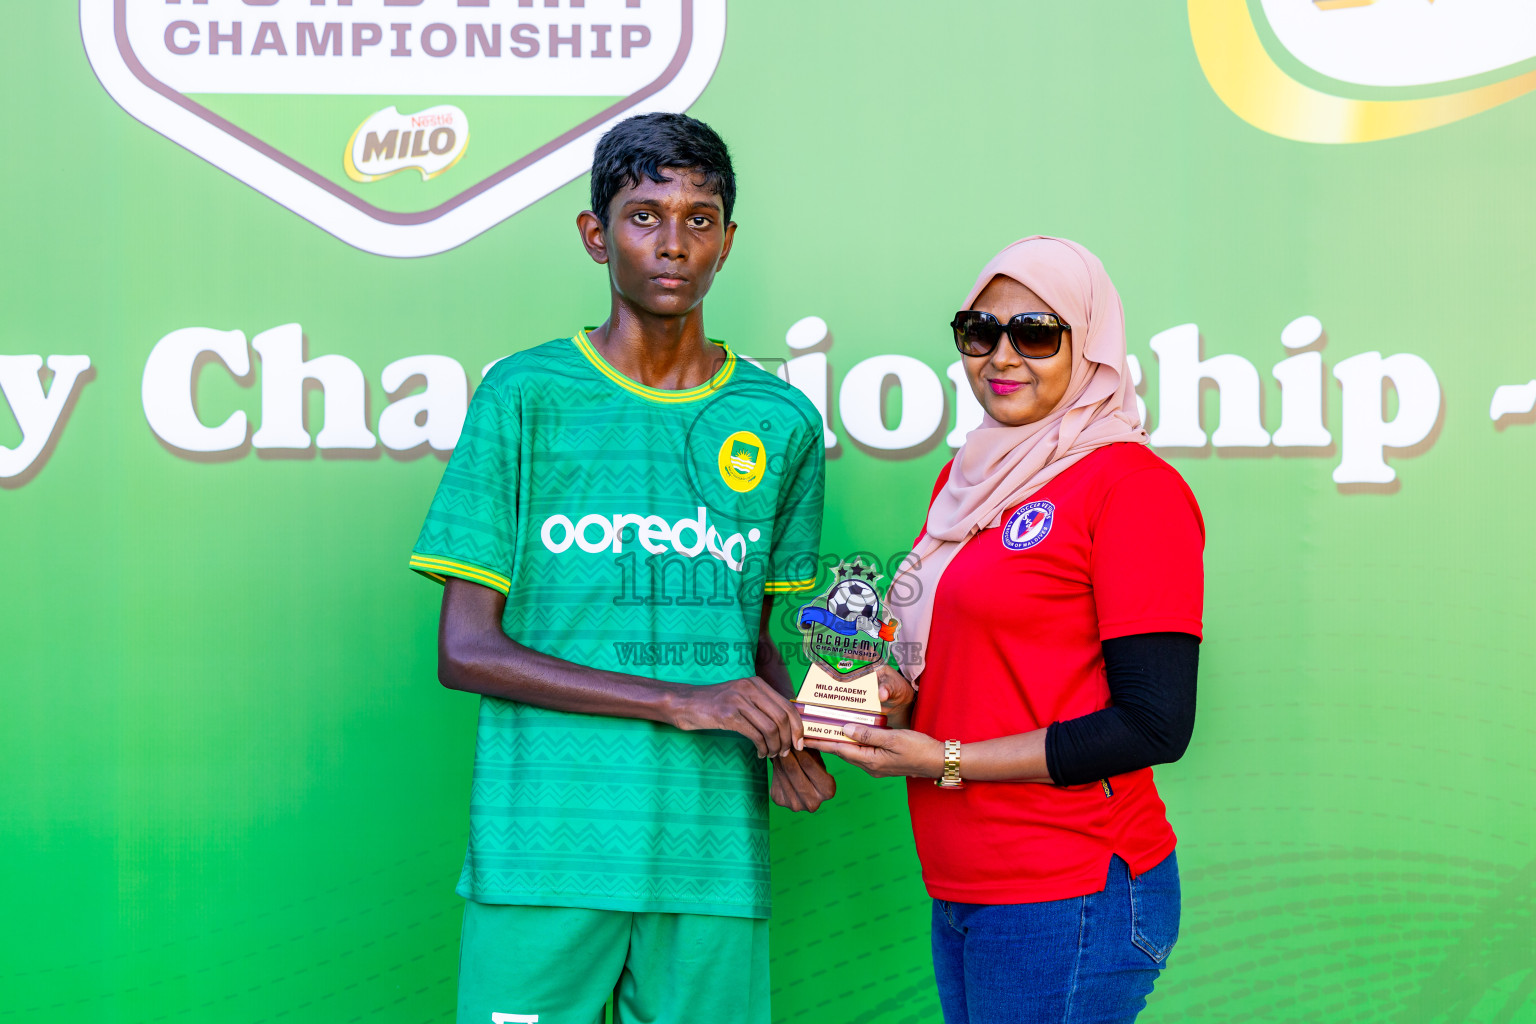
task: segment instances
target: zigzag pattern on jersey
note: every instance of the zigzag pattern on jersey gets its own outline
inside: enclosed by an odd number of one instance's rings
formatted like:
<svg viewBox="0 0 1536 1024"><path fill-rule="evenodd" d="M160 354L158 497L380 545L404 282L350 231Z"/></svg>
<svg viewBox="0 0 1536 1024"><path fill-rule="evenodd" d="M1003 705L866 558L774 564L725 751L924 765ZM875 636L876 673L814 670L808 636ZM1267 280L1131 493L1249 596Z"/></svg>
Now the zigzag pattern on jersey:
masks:
<svg viewBox="0 0 1536 1024"><path fill-rule="evenodd" d="M612 861L619 870L651 870L658 861L686 874L767 877L770 838L765 830L742 831L730 828L682 827L658 829L628 823L610 822L490 818L471 815L469 844L477 864L496 866L516 862L560 866L577 863L582 857L593 858L595 865Z"/></svg>
<svg viewBox="0 0 1536 1024"><path fill-rule="evenodd" d="M482 382L418 545L420 552L498 570L513 579L504 622L510 633L531 646L568 660L681 681L714 682L747 674L751 655L730 650L724 665L712 665L689 649L683 665L620 665L614 642L749 643L756 640L756 586L738 592L731 606L615 605L623 581L615 561L573 548L560 557L545 550L538 530L548 515L662 514L670 522L696 513L684 441L702 405L663 406L645 401L600 376L569 338L517 353L497 364ZM656 723L564 714L485 697L477 734L470 841L461 893L492 901L589 905L763 915L769 903L766 771L744 738L686 733ZM734 505L711 502L708 521L723 533L746 532L726 514ZM784 524L753 523L765 532L751 547L763 553L783 545L768 532ZM741 363L739 379L781 382ZM649 596L648 577L629 581ZM624 550L648 554L633 541ZM703 467L713 472L713 447Z"/></svg>
<svg viewBox="0 0 1536 1024"><path fill-rule="evenodd" d="M491 489L479 486L465 486L461 482L450 480L445 477L431 511L432 517L458 525L484 530L491 528L498 519L511 514L509 505L512 500L512 496L496 493Z"/></svg>
<svg viewBox="0 0 1536 1024"><path fill-rule="evenodd" d="M471 815L481 820L540 813L549 819L632 818L649 828L726 826L735 829L763 830L767 828L766 802L757 794L690 786L681 780L672 786L636 780L617 781L555 776L547 779L513 781L476 778L471 786Z"/></svg>
<svg viewBox="0 0 1536 1024"><path fill-rule="evenodd" d="M509 635L532 648L580 664L603 667L619 672L682 683L711 684L751 675L755 639L742 628L733 632L722 623L716 633L684 632L684 626L661 616L649 618L625 615L622 621L584 631L530 629L524 624L541 614L553 616L558 606L542 604L521 595L508 601L513 607L504 624ZM684 644L681 658L669 647L663 656L650 649L633 650L618 645L644 642L658 634L667 638L667 642ZM709 622L689 621L686 628L695 631ZM708 644L706 657L700 657L696 644ZM698 620L707 618L707 610L693 609ZM724 649L716 648L717 643L727 643Z"/></svg>
<svg viewBox="0 0 1536 1024"><path fill-rule="evenodd" d="M624 760L597 757L577 759L531 758L486 743L477 745L474 775L475 783L518 786L557 783L601 787L628 786L662 787L668 790L730 793L753 799L766 789L763 769L710 770L698 767L692 762L669 758L653 747L638 749L634 758Z"/></svg>
<svg viewBox="0 0 1536 1024"><path fill-rule="evenodd" d="M547 601L544 590L512 590L503 626L509 636L530 647L583 665L680 682L719 683L749 675L756 648L756 633L737 623L732 609L705 606L616 606L611 617L600 617L597 624L576 622L561 629L545 628L545 621L580 606ZM682 648L633 648L633 644L683 644Z"/></svg>
<svg viewBox="0 0 1536 1024"><path fill-rule="evenodd" d="M523 756L514 746L502 747L489 740L476 743L475 780L489 783L530 784L563 779L574 785L654 785L683 790L707 790L750 795L765 791L766 781L760 761L756 770L736 766L723 770L711 770L694 759L669 757L665 750L649 744L635 744L632 757L622 758L598 755L560 758ZM581 742L573 741L571 747L586 747Z"/></svg>
<svg viewBox="0 0 1536 1024"><path fill-rule="evenodd" d="M472 816L469 848L461 884L467 882L473 898L541 899L555 894L641 901L667 901L744 906L766 906L769 899L769 852L766 832L744 833L730 829L631 829L611 824L548 823L535 819L486 821Z"/></svg>
<svg viewBox="0 0 1536 1024"><path fill-rule="evenodd" d="M515 515L517 488L517 425L515 416L489 393L472 401L459 441L447 466L415 546L416 553L441 556L485 566L505 576L511 573L513 558L510 526Z"/></svg>
<svg viewBox="0 0 1536 1024"><path fill-rule="evenodd" d="M585 599L606 608L645 607L634 603L635 599L648 600L654 592L667 597L684 596L716 601L709 607L726 608L754 604L768 567L764 553L749 549L743 569L735 571L719 559L702 553L692 558L673 551L669 543L664 551L653 555L630 537L621 542L622 552L616 557L609 548L593 555L571 547L562 557L547 554L536 532L532 543L527 544L522 560L524 571L517 573L516 588L551 587L549 598ZM707 528L719 532L722 528L717 517L706 516ZM564 514L577 523L581 520L567 502ZM694 518L695 507L679 511L677 518ZM530 512L530 518L539 519L542 513ZM755 607L750 618L756 623Z"/></svg>
<svg viewBox="0 0 1536 1024"><path fill-rule="evenodd" d="M744 657L732 653L723 665L702 663L691 657L680 662L647 657L617 658L612 642L606 642L617 637L620 643L645 634L642 630L605 632L586 637L543 633L530 634L520 629L515 621L507 626L507 633L531 648L583 665L600 666L616 671L646 678L696 685L708 685L752 675L752 664Z"/></svg>
<svg viewBox="0 0 1536 1024"><path fill-rule="evenodd" d="M452 489L483 492L492 500L510 501L515 494L517 472L520 459L519 426L515 410L487 396L471 402L457 445L444 472L443 482Z"/></svg>
<svg viewBox="0 0 1536 1024"><path fill-rule="evenodd" d="M536 378L542 387L564 387L584 389L588 401L596 390L591 386L603 380L578 351L572 337L552 340L512 354L497 362L481 384L482 388L490 387L503 398L515 398L520 386L530 378Z"/></svg>
<svg viewBox="0 0 1536 1024"><path fill-rule="evenodd" d="M584 631L548 631L526 628L522 624L536 615L519 607L528 597L518 596L504 622L508 636L538 651L581 665L591 665L646 678L704 685L750 676L754 671L750 653L757 644L746 645L746 633L731 634L724 628L712 636L685 634L677 628L663 634L669 641L685 643L684 657L677 660L670 648L664 658L649 649L638 651L618 645L648 642L666 623L629 623ZM710 657L701 660L693 644L707 642L711 645ZM715 643L727 643L724 649L714 648Z"/></svg>
<svg viewBox="0 0 1536 1024"><path fill-rule="evenodd" d="M695 415L685 407L641 410L585 407L578 413L544 407L542 400L538 408L525 412L524 427L529 441L522 450L527 476L533 484L526 493L540 495L584 494L591 500L615 499L676 501L679 505L697 504L698 495L687 493L702 485L708 490L710 508L725 519L740 519L738 509L750 506L758 518L762 517L765 491L744 496L717 484L716 449L722 436L690 435ZM640 474L639 480L620 478L624 469ZM678 488L685 480L694 486Z"/></svg>
<svg viewBox="0 0 1536 1024"><path fill-rule="evenodd" d="M727 912L738 909L742 916L767 916L771 905L771 887L768 882L728 881L663 875L641 876L614 875L601 872L495 870L466 865L459 884L459 895L485 902L538 903L555 900L570 901L568 905L581 906L588 900L636 911L679 912Z"/></svg>
<svg viewBox="0 0 1536 1024"><path fill-rule="evenodd" d="M661 737L643 735L620 740L583 734L579 729L552 730L553 734L532 740L502 731L495 723L484 723L475 747L475 777L503 781L534 781L564 772L583 779L601 773L616 784L634 779L644 779L650 784L700 785L740 792L756 792L766 787L764 763L754 757L752 764L742 764L734 751L729 757L690 750L679 751ZM742 739L744 750L753 749Z"/></svg>
<svg viewBox="0 0 1536 1024"><path fill-rule="evenodd" d="M512 570L512 554L506 535L494 525L504 516L500 503L488 500L482 493L450 487L445 481L435 497L415 547L415 553L441 556L490 568L505 576Z"/></svg>
<svg viewBox="0 0 1536 1024"><path fill-rule="evenodd" d="M632 409L616 407L617 403L599 408L601 413L589 415L593 410L587 407L579 417L543 404L556 396L546 395L524 419L523 430L529 442L524 451L538 453L538 459L531 465L538 470L595 455L618 455L644 464L680 468L684 457L679 445L687 426L687 418L677 413L665 417L637 416Z"/></svg>
<svg viewBox="0 0 1536 1024"><path fill-rule="evenodd" d="M517 573L512 592L539 603L588 607L620 615L640 612L681 615L680 623L696 627L699 612L706 609L712 615L733 614L752 626L751 635L755 640L758 606L767 567L763 559L750 557L744 571L736 572L719 560L702 554L693 560L670 551L652 561L651 555L627 543L625 553L619 557L582 555L561 559L524 557L518 560L527 570ZM708 638L721 639L711 625ZM647 637L643 639L670 639L665 637Z"/></svg>
<svg viewBox="0 0 1536 1024"><path fill-rule="evenodd" d="M478 803L496 803L489 793L479 795L481 785L505 787L501 794L512 806L544 806L556 802L541 792L535 801L526 797L524 787L563 787L581 807L598 806L594 801L641 799L628 790L664 792L668 807L683 810L691 798L698 814L741 814L743 809L758 819L766 813L767 772L745 738L684 732L655 723L567 714L484 698L476 742L474 776Z"/></svg>
<svg viewBox="0 0 1536 1024"><path fill-rule="evenodd" d="M545 458L529 469L529 516L539 523L549 514L562 513L576 518L588 512L610 515L616 512L662 515L673 520L680 511L692 515L700 501L689 490L680 459L676 464L654 464L639 460L608 458L609 453L595 450L582 460L558 461ZM720 520L719 511L710 511L709 519ZM604 502L618 502L617 508L601 507Z"/></svg>
<svg viewBox="0 0 1536 1024"><path fill-rule="evenodd" d="M677 443L690 421L686 409L636 403L624 392L593 391L602 382L569 339L561 339L502 361L492 372L485 399L473 403L462 440L445 475L433 530L424 529L421 551L483 564L507 575L513 564L510 535L517 529L510 521L520 497L525 520L540 520L563 509L577 495L586 503L634 501L637 495L677 504L676 512L692 513L696 501L676 488L683 458ZM715 522L727 528L734 525L721 516L717 501ZM516 466L521 480L509 481L507 472ZM760 539L766 548L776 543L772 536ZM509 449L516 447L516 457L508 460Z"/></svg>
<svg viewBox="0 0 1536 1024"><path fill-rule="evenodd" d="M668 641L709 642L738 639L756 641L755 631L747 633L739 605L701 605L614 604L612 598L593 600L590 573L581 600L572 600L576 586L560 586L547 581L518 580L509 593L509 601L519 602L512 610L512 624L523 622L528 638L542 634L550 636L585 636L602 638L605 657L601 664L608 666L618 656L611 640L650 640L663 635Z"/></svg>
<svg viewBox="0 0 1536 1024"><path fill-rule="evenodd" d="M668 763L694 771L739 773L747 778L762 778L765 770L748 740L733 734L686 732L655 722L568 713L485 696L481 701L476 752L476 760L528 759L553 762L633 764L638 757L655 756Z"/></svg>

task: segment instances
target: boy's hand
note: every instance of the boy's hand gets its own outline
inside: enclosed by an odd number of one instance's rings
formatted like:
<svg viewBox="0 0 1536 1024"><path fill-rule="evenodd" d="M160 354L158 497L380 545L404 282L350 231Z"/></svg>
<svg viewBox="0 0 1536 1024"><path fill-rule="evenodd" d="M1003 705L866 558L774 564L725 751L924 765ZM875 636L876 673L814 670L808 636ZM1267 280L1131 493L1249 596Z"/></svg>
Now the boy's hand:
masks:
<svg viewBox="0 0 1536 1024"><path fill-rule="evenodd" d="M799 750L789 752L773 760L773 768L770 795L774 803L793 811L815 812L821 804L835 795L836 783L824 766L820 755L812 751Z"/></svg>
<svg viewBox="0 0 1536 1024"><path fill-rule="evenodd" d="M676 696L670 715L670 724L687 731L714 729L736 732L752 741L759 757L777 757L803 748L803 730L799 715L793 704L758 675L718 684L687 687Z"/></svg>

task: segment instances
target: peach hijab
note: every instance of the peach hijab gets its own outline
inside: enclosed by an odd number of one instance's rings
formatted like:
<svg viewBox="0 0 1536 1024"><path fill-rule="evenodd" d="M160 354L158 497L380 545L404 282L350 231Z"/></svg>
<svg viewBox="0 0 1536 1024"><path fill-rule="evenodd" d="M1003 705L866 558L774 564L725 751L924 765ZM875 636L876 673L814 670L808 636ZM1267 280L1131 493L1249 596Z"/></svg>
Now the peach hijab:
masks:
<svg viewBox="0 0 1536 1024"><path fill-rule="evenodd" d="M1101 446L1124 442L1147 443L1148 435L1141 424L1127 359L1123 311L1120 299L1099 259L1076 242L1048 236L1031 236L1007 246L984 267L961 308L967 310L995 276L1007 276L1031 288L1071 326L1071 374L1065 397L1045 419L1019 426L1005 426L984 413L981 424L969 433L954 458L950 476L929 510L924 534L892 584L893 597L906 591L913 594L905 608L899 608L902 669L913 680L921 673L932 617L933 600L940 577L964 544L981 530L998 526L1003 512L1027 499L1047 482Z"/></svg>

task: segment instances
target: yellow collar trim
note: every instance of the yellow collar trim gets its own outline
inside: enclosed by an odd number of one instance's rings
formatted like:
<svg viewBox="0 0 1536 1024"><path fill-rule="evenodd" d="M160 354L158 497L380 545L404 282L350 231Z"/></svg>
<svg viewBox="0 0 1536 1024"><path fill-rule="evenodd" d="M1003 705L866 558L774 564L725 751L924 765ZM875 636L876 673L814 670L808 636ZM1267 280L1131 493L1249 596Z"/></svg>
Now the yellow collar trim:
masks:
<svg viewBox="0 0 1536 1024"><path fill-rule="evenodd" d="M626 390L643 398L664 403L676 403L692 401L708 396L723 387L731 378L736 361L735 353L722 342L710 342L721 346L725 353L725 361L712 378L699 386L685 390L670 390L654 388L641 384L613 368L597 351L590 341L587 330L582 329L572 339L580 351L599 373Z"/></svg>

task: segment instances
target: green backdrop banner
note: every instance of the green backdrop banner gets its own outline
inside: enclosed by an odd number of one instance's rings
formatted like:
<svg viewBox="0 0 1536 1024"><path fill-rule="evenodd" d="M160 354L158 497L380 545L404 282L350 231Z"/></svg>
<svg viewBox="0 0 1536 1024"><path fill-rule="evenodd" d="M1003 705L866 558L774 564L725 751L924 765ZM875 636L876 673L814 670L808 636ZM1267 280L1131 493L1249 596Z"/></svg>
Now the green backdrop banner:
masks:
<svg viewBox="0 0 1536 1024"><path fill-rule="evenodd" d="M473 388L493 360L602 319L608 291L575 236L593 141L613 119L646 109L689 109L724 133L739 165L738 246L707 303L707 330L788 377L824 410L829 457L825 552L890 561L916 533L934 476L976 416L944 327L980 266L1002 245L1030 233L1065 234L1099 253L1121 291L1153 444L1192 485L1208 520L1208 592L1198 728L1188 755L1156 773L1180 842L1185 901L1182 938L1144 1020L1536 1022L1532 498L1536 397L1532 84L1536 34L1515 7L1453 0L1227 0L1118 4L642 0L558 4L275 0L63 0L6 5L0 83L18 119L7 149L0 352L0 499L5 557L0 745L0 1022L450 1021L475 701L435 683L436 590L404 564ZM774 811L774 1008L779 1021L936 1022L926 913L900 785L840 770L838 797L813 817Z"/></svg>

